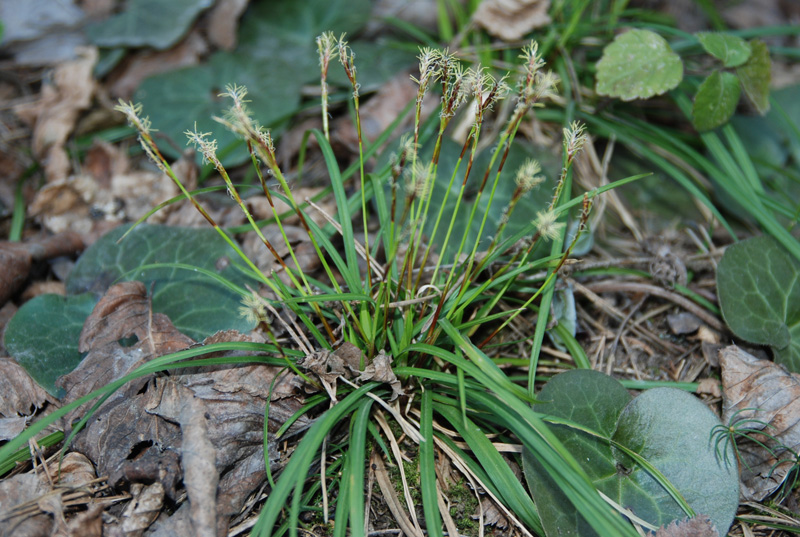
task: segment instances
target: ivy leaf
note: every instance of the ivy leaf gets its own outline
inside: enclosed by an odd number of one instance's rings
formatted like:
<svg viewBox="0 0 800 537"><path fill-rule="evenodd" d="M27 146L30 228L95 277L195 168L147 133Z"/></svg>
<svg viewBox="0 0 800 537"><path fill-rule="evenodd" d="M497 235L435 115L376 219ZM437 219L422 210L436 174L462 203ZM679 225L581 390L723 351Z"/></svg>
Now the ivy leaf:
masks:
<svg viewBox="0 0 800 537"><path fill-rule="evenodd" d="M679 56L673 52L665 39L652 31L635 29L617 36L613 42L605 47L602 58L597 64L597 75L596 90L598 94L620 98L625 101L643 99L662 94L678 85L683 78L683 65Z"/></svg>
<svg viewBox="0 0 800 537"><path fill-rule="evenodd" d="M125 11L103 22L91 25L87 29L87 33L93 43L102 47L117 47L121 46L134 47L148 46L161 50L169 48L184 36L200 12L212 5L213 0L171 0L167 2L160 0L130 0L126 5Z"/></svg>
<svg viewBox="0 0 800 537"><path fill-rule="evenodd" d="M536 398L544 403L536 405L536 410L543 414L577 423L580 429L560 424L549 425L552 431L581 466L596 487L614 501L657 528L687 516L662 485L653 478L648 470L615 445L620 445L640 455L663 474L696 512L706 514L723 535L732 523L739 501L738 467L731 449L721 461L710 439L713 428L720 423L717 417L697 398L678 389L658 388L646 391L633 399L618 381L602 373L590 370L574 370L554 376ZM593 537L597 535L531 454L523 451L524 472L548 537L559 536Z"/></svg>
<svg viewBox="0 0 800 537"><path fill-rule="evenodd" d="M727 34L711 32L702 32L696 34L703 48L711 55L723 62L724 66L729 68L738 66L744 63L750 58L752 50L750 45L740 37Z"/></svg>
<svg viewBox="0 0 800 537"><path fill-rule="evenodd" d="M67 297L53 294L40 295L23 304L6 326L4 344L9 353L31 376L43 388L54 397L60 397L64 391L54 386L57 378L72 371L80 362L83 356L78 350L78 340L85 320L91 312L98 299L91 292L79 295Z"/></svg>
<svg viewBox="0 0 800 537"><path fill-rule="evenodd" d="M771 62L767 46L762 40L750 40L752 53L748 61L736 69L736 73L748 98L761 115L765 115L769 110L769 87L771 80Z"/></svg>
<svg viewBox="0 0 800 537"><path fill-rule="evenodd" d="M791 371L800 373L800 262L789 256L776 240L770 237L755 237L728 247L718 266L717 275L717 287L722 314L727 324L738 337L753 343L771 346L775 354L775 361L787 367Z"/></svg>
<svg viewBox="0 0 800 537"><path fill-rule="evenodd" d="M734 114L741 92L738 78L732 73L717 71L710 74L699 87L694 103L692 113L694 126L699 131L706 131L720 126L726 123Z"/></svg>

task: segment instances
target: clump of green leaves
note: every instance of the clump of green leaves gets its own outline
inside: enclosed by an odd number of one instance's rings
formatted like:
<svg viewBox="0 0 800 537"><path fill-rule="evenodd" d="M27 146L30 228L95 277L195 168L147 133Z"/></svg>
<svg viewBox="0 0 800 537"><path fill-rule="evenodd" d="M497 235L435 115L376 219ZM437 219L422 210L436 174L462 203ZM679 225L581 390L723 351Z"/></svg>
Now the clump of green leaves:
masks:
<svg viewBox="0 0 800 537"><path fill-rule="evenodd" d="M694 35L705 51L721 64L704 79L697 89L691 115L694 126L700 131L711 130L728 122L735 112L742 90L759 113L763 116L769 109L770 59L766 44L759 40L746 41L740 37L723 33L701 32ZM643 99L662 94L677 87L683 79L683 61L670 47L666 40L655 32L644 29L634 29L621 34L604 49L602 59L597 63L596 90L598 94L616 97L626 100Z"/></svg>

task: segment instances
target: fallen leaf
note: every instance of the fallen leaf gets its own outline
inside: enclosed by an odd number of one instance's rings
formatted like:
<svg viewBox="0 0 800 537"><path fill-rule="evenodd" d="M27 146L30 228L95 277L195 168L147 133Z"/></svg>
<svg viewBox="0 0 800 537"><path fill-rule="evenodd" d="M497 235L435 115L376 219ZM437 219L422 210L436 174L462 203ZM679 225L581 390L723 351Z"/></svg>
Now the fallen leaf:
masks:
<svg viewBox="0 0 800 537"><path fill-rule="evenodd" d="M120 518L121 522L120 526L123 533L126 537L139 537L154 522L161 512L164 503L165 491L163 486L159 481L148 485L136 484L131 487L132 501L127 505Z"/></svg>
<svg viewBox="0 0 800 537"><path fill-rule="evenodd" d="M509 526L509 521L505 515L490 498L486 497L481 499L481 504L478 509L483 511L484 518L483 520L485 526L493 526L502 531L507 530ZM477 512L470 517L474 520L479 520L479 514Z"/></svg>
<svg viewBox="0 0 800 537"><path fill-rule="evenodd" d="M674 521L668 525L660 527L655 533L648 534L655 537L719 537L719 533L710 520L706 515L700 514L692 518L688 518L681 521Z"/></svg>
<svg viewBox="0 0 800 537"><path fill-rule="evenodd" d="M489 33L506 41L512 41L519 40L534 29L549 24L551 20L548 14L550 0L484 0L472 16L474 22L486 29Z"/></svg>
<svg viewBox="0 0 800 537"><path fill-rule="evenodd" d="M791 373L782 366L771 361L758 359L736 346L729 346L719 351L719 357L723 386L723 423L734 425L739 422L741 426L764 433L752 435L769 449L763 447L754 442L737 437L737 446L741 460L741 490L743 498L753 501L760 501L779 488L790 470L794 468L792 455L800 448L800 428L795 426L800 418L800 375Z"/></svg>
<svg viewBox="0 0 800 537"><path fill-rule="evenodd" d="M400 382L392 370L391 365L392 357L386 354L384 350L380 350L379 354L375 356L371 363L368 365L356 380L357 382L372 381L389 383L392 389L393 393L390 400L394 400L404 394Z"/></svg>
<svg viewBox="0 0 800 537"><path fill-rule="evenodd" d="M311 273L321 264L315 249L309 238L308 233L301 227L289 225L283 225L284 240L280 226L276 224L262 228L262 233L274 248L285 264L295 270L294 260L290 256L289 248L286 243L287 238L300 265L300 270L305 274ZM269 275L273 272L277 272L284 283L289 284L290 280L283 267L255 232L249 232L245 237L242 243L243 251L256 265L264 274Z"/></svg>
<svg viewBox="0 0 800 537"><path fill-rule="evenodd" d="M207 23L207 34L210 42L219 48L229 51L233 50L236 46L237 42L237 31L240 17L248 5L249 0L217 0L217 1L206 17Z"/></svg>
<svg viewBox="0 0 800 537"><path fill-rule="evenodd" d="M90 503L86 511L80 512L67 522L67 531L64 537L102 537L103 533L103 520L102 516L105 506L101 503Z"/></svg>
<svg viewBox="0 0 800 537"><path fill-rule="evenodd" d="M83 250L84 244L80 235L72 231L48 237L41 237L23 242L0 242L0 305L4 304L10 297L20 289L27 279L34 262L41 261L57 257L75 255Z"/></svg>
<svg viewBox="0 0 800 537"><path fill-rule="evenodd" d="M176 330L166 315L152 312L150 302L144 283L136 281L121 282L111 287L96 305L91 315L87 318L79 340L79 351L84 352L114 344L121 339L135 335L138 339L138 345L147 349L152 358L180 350L194 343L191 339Z"/></svg>
<svg viewBox="0 0 800 537"><path fill-rule="evenodd" d="M33 135L32 148L35 156L44 162L45 176L48 182L65 179L69 174L70 160L64 147L65 142L74 128L79 114L90 107L95 91L96 83L93 77L93 70L98 57L98 50L93 47L80 47L77 51L78 56L75 60L64 62L57 67L52 77L52 84L43 85L40 101L19 106L15 110L18 115L33 125Z"/></svg>
<svg viewBox="0 0 800 537"><path fill-rule="evenodd" d="M35 500L48 492L49 488L37 475L30 473L14 475L13 477L0 481L0 530L0 537L19 537L48 536L53 523L51 517L43 513L23 516L14 516L12 511L16 506Z"/></svg>
<svg viewBox="0 0 800 537"><path fill-rule="evenodd" d="M720 397L722 394L719 381L716 379L710 378L700 379L696 392L696 393L700 395L710 395L713 397Z"/></svg>
<svg viewBox="0 0 800 537"><path fill-rule="evenodd" d="M97 477L94 467L90 460L83 454L76 452L71 452L66 454L63 458L56 458L48 463L48 473L53 476L58 485L64 487L79 488L85 486Z"/></svg>
<svg viewBox="0 0 800 537"><path fill-rule="evenodd" d="M0 415L11 418L30 416L43 405L47 398L47 394L29 375L25 369L12 359L8 358L0 358Z"/></svg>

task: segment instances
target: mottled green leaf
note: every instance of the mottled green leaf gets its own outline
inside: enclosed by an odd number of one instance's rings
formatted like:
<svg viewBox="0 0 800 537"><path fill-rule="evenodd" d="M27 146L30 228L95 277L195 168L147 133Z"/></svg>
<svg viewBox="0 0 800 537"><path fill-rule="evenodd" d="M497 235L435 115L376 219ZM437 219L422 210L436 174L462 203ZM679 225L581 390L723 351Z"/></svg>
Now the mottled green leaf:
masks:
<svg viewBox="0 0 800 537"><path fill-rule="evenodd" d="M28 371L31 377L53 396L59 397L63 390L55 386L55 382L58 377L72 371L82 359L82 354L78 350L78 340L86 317L90 314L98 299L93 294L88 293L69 297L52 294L39 295L25 303L8 323L5 330L4 345L11 356Z"/></svg>
<svg viewBox="0 0 800 537"><path fill-rule="evenodd" d="M748 98L762 116L769 111L769 87L771 80L771 62L767 46L762 40L750 40L752 53L748 61L736 69L736 73L740 80L743 89Z"/></svg>
<svg viewBox="0 0 800 537"><path fill-rule="evenodd" d="M694 126L700 131L706 131L720 126L726 123L734 114L741 92L738 78L729 72L714 71L701 84L696 95L692 112Z"/></svg>
<svg viewBox="0 0 800 537"><path fill-rule="evenodd" d="M104 47L117 47L121 46L134 47L149 46L158 49L167 49L176 43L188 30L200 12L212 5L213 0L128 0L125 11L105 21L91 25L87 29L87 33L94 44Z"/></svg>
<svg viewBox="0 0 800 537"><path fill-rule="evenodd" d="M237 165L249 159L245 144L211 117L222 116L231 104L230 99L218 97L228 84L245 85L248 90L248 105L254 120L268 128L275 128L299 109L302 85L320 80L315 38L324 31L355 32L366 22L370 8L368 0L303 1L281 0L256 3L243 15L237 50L230 52L216 52L206 64L157 75L144 80L133 98L143 104L144 114L150 117L154 128L170 138L181 148L186 144L185 131L193 129L196 122L199 132L212 132L220 149L218 155L225 166ZM160 144L164 153L174 158L180 155L170 144Z"/></svg>
<svg viewBox="0 0 800 537"><path fill-rule="evenodd" d="M683 76L683 65L679 56L673 52L665 39L650 30L636 30L629 31L616 37L614 41L605 47L602 58L597 64L596 90L598 94L621 98L626 101L637 99L644 99L663 93L678 86Z"/></svg>
<svg viewBox="0 0 800 537"><path fill-rule="evenodd" d="M124 226L111 231L85 251L76 264L66 283L68 293L92 292L100 295L117 280L138 280L152 287L153 310L169 316L176 328L196 340L200 340L220 330L231 329L247 332L254 327L254 323L241 317L238 312L241 296L207 275L179 268L164 268L137 270L140 266L157 263L180 263L211 271L239 286L251 281L229 263L241 261L230 246L212 229L180 228L142 224L117 245L117 241L129 226Z"/></svg>
<svg viewBox="0 0 800 537"><path fill-rule="evenodd" d="M441 255L446 257L455 255L465 230L468 230L464 249L470 249L480 239L479 250L488 247L504 216L504 209L508 204L516 188L515 175L524 162L529 159L537 159L542 166L545 182L523 196L508 220L504 235L513 234L536 218L536 213L545 209L552 196L552 188L555 183L556 174L560 171L560 160L542 148L519 142L513 144L503 168L491 207L489 207L490 192L497 168L495 163L482 196L478 199L477 193L491 159L491 147L479 152L475 159L463 198L456 213L457 200L467 166L467 158L462 162L445 202L451 172L455 170L462 146L446 138L442 144L438 166L439 174L432 184L433 189L430 214L425 226L425 233L432 237L432 242L440 246L444 243L446 233L451 217L455 213L454 227L446 249ZM434 148L429 144L420 153L420 162L429 162ZM443 218L434 237L433 232L436 215L444 202ZM482 236L478 236L482 217L488 212L487 220ZM476 203L479 203L473 221L469 223L469 215ZM398 209L398 214L402 214L402 209ZM408 181L404 186L408 188Z"/></svg>
<svg viewBox="0 0 800 537"><path fill-rule="evenodd" d="M574 370L554 376L536 398L543 402L534 409L544 414L568 420L594 432L596 436L565 425L551 425L551 429L584 470L597 488L613 500L647 522L657 527L686 516L681 507L651 475L647 470L618 448L612 446L610 439L633 451L655 466L678 490L695 512L707 514L723 535L727 532L738 506L739 489L737 464L731 451L726 461L718 460L711 436L712 430L720 421L698 398L677 389L659 388L647 391L633 399L618 381L599 372L588 370ZM524 471L548 537L560 536L593 537L597 535L531 454L523 453Z"/></svg>
<svg viewBox="0 0 800 537"><path fill-rule="evenodd" d="M751 48L749 44L740 37L728 34L709 32L703 32L696 34L703 48L710 54L721 61L725 67L735 67L740 65L747 61L751 54Z"/></svg>
<svg viewBox="0 0 800 537"><path fill-rule="evenodd" d="M726 322L736 336L753 343L772 346L775 356L775 360L795 372L800 372L800 263L786 253L777 241L770 237L755 237L728 247L718 266L717 275L717 288L721 309Z"/></svg>

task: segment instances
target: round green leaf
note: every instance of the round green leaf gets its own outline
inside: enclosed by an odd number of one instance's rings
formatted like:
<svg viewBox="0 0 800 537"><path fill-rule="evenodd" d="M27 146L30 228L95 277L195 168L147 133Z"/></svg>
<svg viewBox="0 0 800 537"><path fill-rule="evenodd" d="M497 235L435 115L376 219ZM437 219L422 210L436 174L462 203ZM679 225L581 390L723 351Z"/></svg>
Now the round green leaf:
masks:
<svg viewBox="0 0 800 537"><path fill-rule="evenodd" d="M728 34L709 32L701 32L696 35L704 49L711 55L720 60L725 67L735 67L740 65L748 60L752 52L749 44L740 37Z"/></svg>
<svg viewBox="0 0 800 537"><path fill-rule="evenodd" d="M720 126L726 123L734 114L741 92L738 78L732 74L727 72L713 71L700 86L696 95L692 112L694 125L700 131L706 131Z"/></svg>
<svg viewBox="0 0 800 537"><path fill-rule="evenodd" d="M134 47L148 46L162 50L171 47L186 33L200 12L212 5L212 0L131 0L126 3L125 11L102 22L87 27L87 34L95 44L104 47L117 47L121 46Z"/></svg>
<svg viewBox="0 0 800 537"><path fill-rule="evenodd" d="M124 226L111 231L85 251L76 264L66 283L68 293L92 292L100 296L112 284L119 280L138 280L153 288L152 300L154 311L166 314L180 331L198 341L220 330L231 329L246 332L254 328L254 323L240 316L239 311L241 296L203 273L177 268L165 268L136 270L143 265L158 263L179 263L211 271L239 286L252 282L229 262L239 262L238 256L213 229L179 228L163 226L140 225L117 245L117 241L129 226Z"/></svg>
<svg viewBox="0 0 800 537"><path fill-rule="evenodd" d="M75 296L64 296L52 294L39 295L25 303L8 323L4 334L4 344L9 353L47 392L56 397L60 397L64 390L54 386L57 378L72 371L82 359L82 354L78 350L78 340L85 320L92 311L98 299L91 292Z"/></svg>
<svg viewBox="0 0 800 537"><path fill-rule="evenodd" d="M775 360L795 372L800 372L800 263L786 253L777 241L770 237L755 237L728 247L717 268L717 287L721 309L726 323L738 337L757 344L770 345L775 353Z"/></svg>
<svg viewBox="0 0 800 537"><path fill-rule="evenodd" d="M245 143L234 134L212 118L223 116L233 101L219 96L228 84L245 85L250 92L246 98L254 120L268 127L273 127L293 113L299 105L302 82L294 66L277 58L254 61L249 57L240 53L219 52L213 55L208 64L178 70L153 76L142 82L133 99L143 104L144 113L151 119L153 128L172 139L180 148L188 143L185 132L196 127L199 132L213 132L212 138L217 140L220 151L218 156L225 166L232 166L243 162L249 158ZM179 157L178 152L169 144L159 144L164 153L172 157Z"/></svg>
<svg viewBox="0 0 800 537"><path fill-rule="evenodd" d="M769 110L769 87L771 79L771 63L767 46L763 41L753 39L750 43L752 53L748 61L736 69L736 74L739 78L746 95L761 115L766 114Z"/></svg>
<svg viewBox="0 0 800 537"><path fill-rule="evenodd" d="M602 58L597 64L597 75L596 90L598 94L620 98L626 101L637 99L644 99L661 94L676 87L683 78L683 67L680 57L671 50L666 40L652 31L639 29L629 31L616 37L614 41L605 47Z"/></svg>
<svg viewBox="0 0 800 537"><path fill-rule="evenodd" d="M551 429L587 474L597 488L614 501L656 527L686 516L681 507L651 475L647 470L618 448L612 448L611 440L633 451L655 466L681 494L696 512L708 515L723 535L731 524L737 507L739 490L737 464L731 452L725 461L719 460L712 441L711 431L720 421L701 401L686 392L668 388L649 390L633 400L619 382L599 372L588 370L575 370L557 375L548 382L537 397L542 403L534 408L543 414L571 421L585 430L566 425L551 425ZM593 537L597 535L531 454L523 453L524 471L548 537L559 536Z"/></svg>

